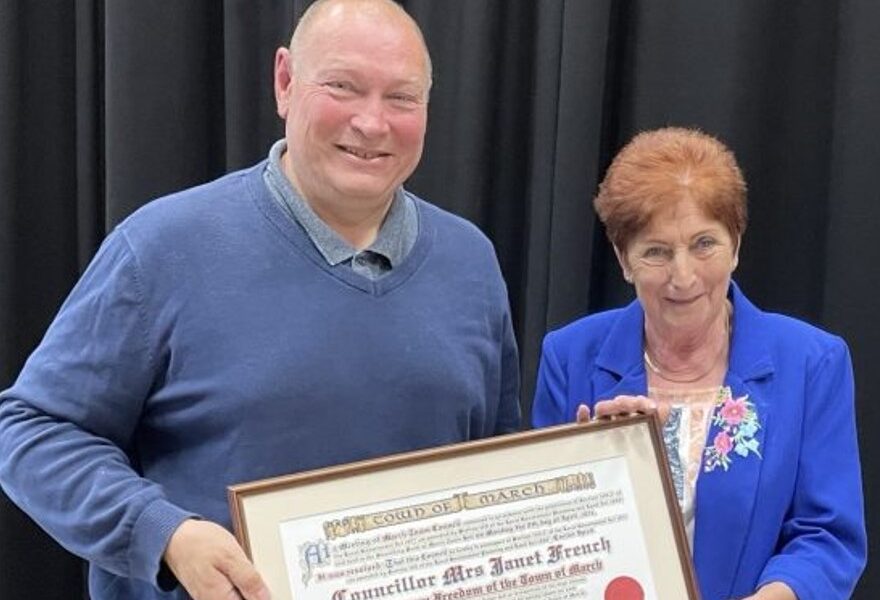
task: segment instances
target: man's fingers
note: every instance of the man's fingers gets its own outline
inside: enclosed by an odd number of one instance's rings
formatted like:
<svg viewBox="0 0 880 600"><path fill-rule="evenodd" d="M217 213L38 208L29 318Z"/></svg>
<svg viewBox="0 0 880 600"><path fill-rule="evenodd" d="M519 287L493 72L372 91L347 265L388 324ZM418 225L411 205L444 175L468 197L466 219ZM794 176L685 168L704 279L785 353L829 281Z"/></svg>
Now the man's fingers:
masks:
<svg viewBox="0 0 880 600"><path fill-rule="evenodd" d="M589 422L591 416L589 407L584 404L578 405L576 416L576 423L584 423Z"/></svg>
<svg viewBox="0 0 880 600"><path fill-rule="evenodd" d="M183 522L172 535L164 556L165 561L180 583L195 600L268 600L270 596L268 589L231 533L222 527L209 521L191 519Z"/></svg>
<svg viewBox="0 0 880 600"><path fill-rule="evenodd" d="M222 596L223 600L243 600L243 596L234 588L233 588L226 591L224 595Z"/></svg>
<svg viewBox="0 0 880 600"><path fill-rule="evenodd" d="M260 575L249 561L242 555L240 560L236 560L228 565L226 573L230 581L235 587L240 595L239 597L245 600L269 600L270 596L269 591Z"/></svg>

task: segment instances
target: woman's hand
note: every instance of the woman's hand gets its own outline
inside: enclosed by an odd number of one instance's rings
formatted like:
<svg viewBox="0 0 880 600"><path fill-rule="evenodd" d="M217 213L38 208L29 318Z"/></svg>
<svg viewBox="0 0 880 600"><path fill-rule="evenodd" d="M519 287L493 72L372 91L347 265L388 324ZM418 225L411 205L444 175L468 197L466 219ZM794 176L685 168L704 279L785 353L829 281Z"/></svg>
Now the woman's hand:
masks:
<svg viewBox="0 0 880 600"><path fill-rule="evenodd" d="M798 600L796 595L789 586L781 582L772 582L763 586L754 594L744 598L741 600Z"/></svg>
<svg viewBox="0 0 880 600"><path fill-rule="evenodd" d="M603 400L596 403L594 418L607 418L636 413L650 414L656 411L661 422L665 422L669 412L669 407L664 404L659 404L652 399L645 396L620 395L610 400ZM590 422L591 412L587 405L581 404L578 408L576 415L576 422L581 423Z"/></svg>

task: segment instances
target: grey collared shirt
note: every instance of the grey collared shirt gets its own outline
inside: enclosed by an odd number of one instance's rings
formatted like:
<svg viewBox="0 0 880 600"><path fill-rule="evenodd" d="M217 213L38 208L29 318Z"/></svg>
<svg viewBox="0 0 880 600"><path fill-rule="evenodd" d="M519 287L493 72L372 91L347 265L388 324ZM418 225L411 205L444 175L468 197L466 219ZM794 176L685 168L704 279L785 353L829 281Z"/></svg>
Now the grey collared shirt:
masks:
<svg viewBox="0 0 880 600"><path fill-rule="evenodd" d="M292 218L303 228L314 245L330 266L347 264L356 272L372 280L376 280L387 274L404 260L414 245L418 235L418 214L414 201L400 189L396 191L390 207L373 243L366 249L358 251L323 221L300 195L283 172L280 159L286 148L286 141L282 139L275 143L270 150L267 166L263 174L264 180L272 195Z"/></svg>

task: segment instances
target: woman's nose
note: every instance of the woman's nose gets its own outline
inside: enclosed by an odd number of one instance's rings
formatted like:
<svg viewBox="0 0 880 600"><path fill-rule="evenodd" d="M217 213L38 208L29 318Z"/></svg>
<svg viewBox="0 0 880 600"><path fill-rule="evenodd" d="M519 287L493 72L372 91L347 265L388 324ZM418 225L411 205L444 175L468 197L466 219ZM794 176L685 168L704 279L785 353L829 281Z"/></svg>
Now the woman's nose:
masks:
<svg viewBox="0 0 880 600"><path fill-rule="evenodd" d="M679 251L674 254L670 267L671 271L671 281L674 286L681 288L686 288L691 286L695 280L695 271L692 257L686 252Z"/></svg>

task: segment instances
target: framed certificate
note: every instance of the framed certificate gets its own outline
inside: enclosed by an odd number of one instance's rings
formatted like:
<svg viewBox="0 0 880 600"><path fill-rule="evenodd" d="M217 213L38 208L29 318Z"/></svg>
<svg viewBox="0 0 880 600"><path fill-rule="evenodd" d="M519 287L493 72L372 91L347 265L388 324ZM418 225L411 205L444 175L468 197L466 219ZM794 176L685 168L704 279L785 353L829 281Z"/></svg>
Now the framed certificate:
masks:
<svg viewBox="0 0 880 600"><path fill-rule="evenodd" d="M229 497L236 536L270 587L274 600L454 600L485 597L494 600L545 600L583 598L621 600L698 598L687 545L655 415L638 415L584 424L572 424L370 460L229 487Z"/></svg>

